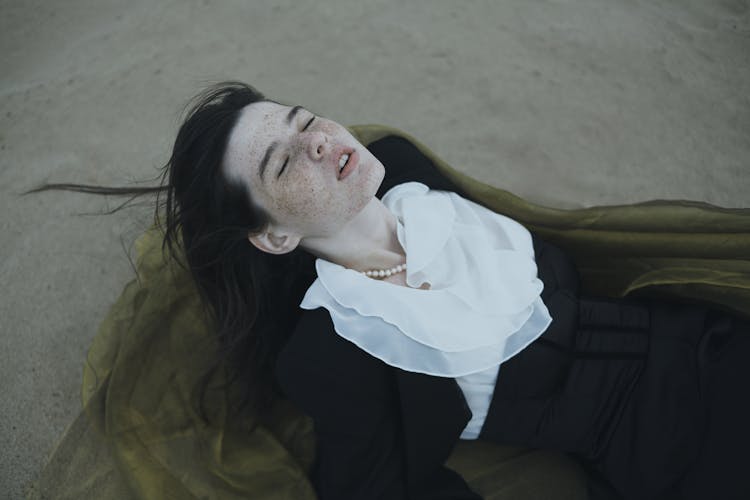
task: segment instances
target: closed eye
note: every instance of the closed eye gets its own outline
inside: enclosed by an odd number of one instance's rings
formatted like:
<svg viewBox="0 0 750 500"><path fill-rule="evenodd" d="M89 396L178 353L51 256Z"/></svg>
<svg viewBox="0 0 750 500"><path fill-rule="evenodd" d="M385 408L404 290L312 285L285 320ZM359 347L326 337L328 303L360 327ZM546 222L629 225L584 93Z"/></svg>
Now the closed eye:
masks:
<svg viewBox="0 0 750 500"><path fill-rule="evenodd" d="M284 161L283 165L282 166L279 170L276 176L278 178L280 177L286 168L289 161L289 157L287 156ZM301 131L306 131L313 122L315 119L315 115L313 115L306 123L303 127Z"/></svg>
<svg viewBox="0 0 750 500"><path fill-rule="evenodd" d="M284 161L284 162L282 166L277 174L277 179L279 178L287 166L287 165L289 161L289 157L287 156Z"/></svg>
<svg viewBox="0 0 750 500"><path fill-rule="evenodd" d="M315 118L314 114L308 121L302 129L302 131L308 130L307 129L313 122Z"/></svg>

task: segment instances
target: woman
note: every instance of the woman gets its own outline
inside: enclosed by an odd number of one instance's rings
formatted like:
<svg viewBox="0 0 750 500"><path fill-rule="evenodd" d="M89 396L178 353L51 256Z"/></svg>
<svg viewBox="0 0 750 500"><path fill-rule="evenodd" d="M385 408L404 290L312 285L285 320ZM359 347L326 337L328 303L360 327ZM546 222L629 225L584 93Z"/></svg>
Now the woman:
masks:
<svg viewBox="0 0 750 500"><path fill-rule="evenodd" d="M274 383L313 420L318 444L311 478L320 498L480 498L444 463L459 438L562 450L578 458L591 475L590 492L593 498L704 498L718 491L722 498L743 498L749 491L740 480L738 455L749 442L744 422L750 415L747 404L733 390L738 380L748 380L742 357L750 352L748 322L702 307L650 301L581 298L575 266L562 252L512 220L465 199L456 186L429 167L410 144L388 138L364 148L344 127L304 109L271 102L247 85L232 83L215 87L200 97L180 129L168 167L165 243L176 250L178 236L195 283L214 314L222 347L236 378L248 388L244 400L259 412L271 405ZM398 157L406 169L384 181L383 157Z"/></svg>

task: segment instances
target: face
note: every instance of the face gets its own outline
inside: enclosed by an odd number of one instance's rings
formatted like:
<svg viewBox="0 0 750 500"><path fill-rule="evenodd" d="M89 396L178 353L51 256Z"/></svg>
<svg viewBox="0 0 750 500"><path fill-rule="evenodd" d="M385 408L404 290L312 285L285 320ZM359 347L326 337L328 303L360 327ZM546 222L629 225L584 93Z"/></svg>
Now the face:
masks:
<svg viewBox="0 0 750 500"><path fill-rule="evenodd" d="M342 126L298 106L292 107L270 102L257 102L244 108L236 125L230 136L223 166L226 175L246 185L255 204L270 216L272 226L276 229L295 232L302 238L331 236L354 218L374 196L384 176L384 166Z"/></svg>

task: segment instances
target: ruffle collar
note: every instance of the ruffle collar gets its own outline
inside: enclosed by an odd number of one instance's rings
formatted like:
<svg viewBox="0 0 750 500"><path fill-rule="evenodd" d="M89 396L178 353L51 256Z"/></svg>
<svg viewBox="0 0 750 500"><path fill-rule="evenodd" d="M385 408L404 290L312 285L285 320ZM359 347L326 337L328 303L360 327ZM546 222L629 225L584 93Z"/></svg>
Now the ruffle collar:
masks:
<svg viewBox="0 0 750 500"><path fill-rule="evenodd" d="M322 259L316 259L317 278L308 290L301 304L304 309L323 307L329 310L337 333L388 364L407 370L443 376L460 376L500 364L541 334L551 321L540 297L543 283L538 279L530 233L517 222L488 210L453 193L429 190L424 184L410 182L393 187L381 200L398 219L398 240L406 252L407 264L406 287L371 279L358 272ZM429 289L419 289L424 284L429 284Z"/></svg>

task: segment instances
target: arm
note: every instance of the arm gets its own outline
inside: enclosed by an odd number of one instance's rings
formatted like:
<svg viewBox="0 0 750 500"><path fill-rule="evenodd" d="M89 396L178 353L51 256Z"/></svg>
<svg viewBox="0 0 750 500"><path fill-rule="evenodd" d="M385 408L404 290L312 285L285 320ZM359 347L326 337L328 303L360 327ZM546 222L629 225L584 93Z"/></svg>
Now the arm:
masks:
<svg viewBox="0 0 750 500"><path fill-rule="evenodd" d="M363 499L406 499L405 484L406 471L397 392L392 368L337 335L333 329L327 311L318 309L304 314L295 333L279 358L277 365L277 377L282 388L289 398L313 419L317 439L316 458L311 479L321 500L338 499L356 500Z"/></svg>

